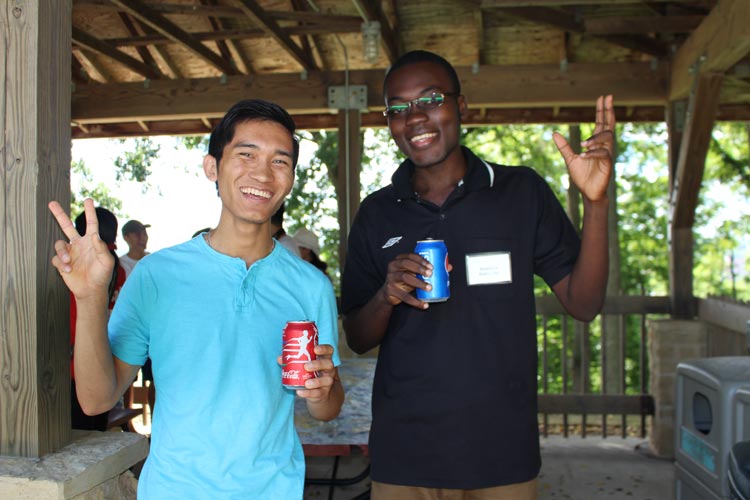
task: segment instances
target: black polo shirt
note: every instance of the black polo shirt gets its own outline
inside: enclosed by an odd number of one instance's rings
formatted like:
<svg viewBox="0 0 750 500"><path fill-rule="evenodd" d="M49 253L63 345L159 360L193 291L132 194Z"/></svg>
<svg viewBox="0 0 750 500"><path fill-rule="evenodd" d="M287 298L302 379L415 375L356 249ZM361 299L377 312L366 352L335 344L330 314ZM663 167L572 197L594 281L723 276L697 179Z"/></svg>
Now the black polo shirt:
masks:
<svg viewBox="0 0 750 500"><path fill-rule="evenodd" d="M428 487L475 489L527 481L539 475L540 463L537 421L537 351L533 275L538 274L551 286L571 272L580 248L580 239L547 183L530 168L489 165L463 147L468 164L467 174L441 208L417 197L410 183L415 166L407 160L394 173L391 184L364 199L352 225L342 287L344 314L368 302L385 281L388 263L398 254L413 251L417 241L428 238L445 240L453 269L450 276L451 296L447 302L432 304L426 312L403 304L395 307L379 352L373 390L373 421L369 440L373 479L380 482ZM511 283L468 286L466 256L486 252L510 252Z"/></svg>

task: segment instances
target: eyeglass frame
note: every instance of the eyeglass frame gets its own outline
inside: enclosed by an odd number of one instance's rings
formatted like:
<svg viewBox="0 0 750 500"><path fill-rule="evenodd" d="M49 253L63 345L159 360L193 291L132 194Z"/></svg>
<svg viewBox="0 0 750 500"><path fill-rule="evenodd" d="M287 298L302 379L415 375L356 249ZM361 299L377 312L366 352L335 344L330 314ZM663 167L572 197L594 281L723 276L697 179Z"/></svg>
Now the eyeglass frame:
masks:
<svg viewBox="0 0 750 500"><path fill-rule="evenodd" d="M406 102L397 104L397 106L407 105L406 109L392 115L389 114L393 106L386 106L386 109L382 112L385 118L390 119L409 112L414 107L420 110L425 111L441 107L444 103L446 97L457 97L462 94L455 92L449 92L433 91L427 96L424 95ZM420 106L420 100L427 98L433 99L437 96L442 96L443 101L433 106L425 107Z"/></svg>

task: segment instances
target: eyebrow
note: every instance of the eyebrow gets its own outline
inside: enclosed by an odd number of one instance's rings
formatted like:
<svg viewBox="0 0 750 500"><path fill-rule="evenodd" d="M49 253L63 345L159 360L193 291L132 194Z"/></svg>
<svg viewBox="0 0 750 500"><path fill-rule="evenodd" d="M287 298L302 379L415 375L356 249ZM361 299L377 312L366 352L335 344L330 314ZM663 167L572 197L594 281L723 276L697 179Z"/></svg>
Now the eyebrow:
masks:
<svg viewBox="0 0 750 500"><path fill-rule="evenodd" d="M239 143L232 147L234 149L247 148L257 150L262 149L257 145L253 143ZM287 157L291 159L293 157L292 153L286 150L282 149L275 149L274 154L283 156Z"/></svg>
<svg viewBox="0 0 750 500"><path fill-rule="evenodd" d="M439 91L438 87L437 87L433 85L423 89L420 93L419 96L420 97L424 96L425 93L432 91ZM385 102L390 102L394 100L403 100L405 99L400 96L396 95L397 96L389 97L389 99Z"/></svg>

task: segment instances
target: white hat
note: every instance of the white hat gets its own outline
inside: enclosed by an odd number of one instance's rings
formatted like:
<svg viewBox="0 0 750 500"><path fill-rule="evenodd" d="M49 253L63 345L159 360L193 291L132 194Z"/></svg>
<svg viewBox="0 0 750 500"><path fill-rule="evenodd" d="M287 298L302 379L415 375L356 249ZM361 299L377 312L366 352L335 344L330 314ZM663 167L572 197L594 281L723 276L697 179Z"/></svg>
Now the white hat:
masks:
<svg viewBox="0 0 750 500"><path fill-rule="evenodd" d="M292 236L300 247L308 248L313 251L316 255L320 256L320 248L317 236L311 231L305 228L300 228Z"/></svg>

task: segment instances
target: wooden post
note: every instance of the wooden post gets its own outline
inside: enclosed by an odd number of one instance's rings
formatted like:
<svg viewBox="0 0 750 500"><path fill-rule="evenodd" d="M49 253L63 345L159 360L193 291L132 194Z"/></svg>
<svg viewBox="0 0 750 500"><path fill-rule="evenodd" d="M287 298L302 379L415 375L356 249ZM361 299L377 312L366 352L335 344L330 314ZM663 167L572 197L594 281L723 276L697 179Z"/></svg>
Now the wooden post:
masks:
<svg viewBox="0 0 750 500"><path fill-rule="evenodd" d="M338 129L339 133L339 165L337 171L336 190L339 213L340 236L339 249L339 260L340 268L343 273L346 256L347 242L352 221L359 207L360 199L360 179L362 148L361 119L359 109L341 109L339 113Z"/></svg>
<svg viewBox="0 0 750 500"><path fill-rule="evenodd" d="M0 229L0 455L39 457L59 449L70 441L70 387L69 302L65 286L50 263L54 241L63 235L46 207L49 200L56 199L65 207L70 204L71 27L72 0L21 0L3 3L0 13L3 35L0 39L0 65L6 71L0 85L0 128L2 132L2 167L0 171L0 219L3 223Z"/></svg>

